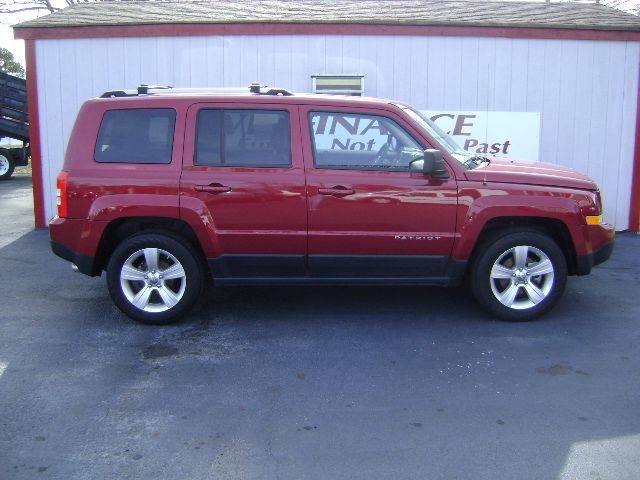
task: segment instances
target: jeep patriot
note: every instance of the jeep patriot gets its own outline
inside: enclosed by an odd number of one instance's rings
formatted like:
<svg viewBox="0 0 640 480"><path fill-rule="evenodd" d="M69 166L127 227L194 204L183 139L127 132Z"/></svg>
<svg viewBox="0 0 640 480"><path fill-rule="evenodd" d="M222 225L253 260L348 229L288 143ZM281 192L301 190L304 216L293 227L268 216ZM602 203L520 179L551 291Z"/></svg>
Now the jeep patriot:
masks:
<svg viewBox="0 0 640 480"><path fill-rule="evenodd" d="M598 187L591 179L572 169L544 163L518 163L473 155L460 147L422 113L403 103L372 98L298 94L254 85L242 92L207 93L139 87L137 91L113 91L85 103L78 114L58 181L58 214L50 223L52 252L72 263L75 270L94 277L106 271L107 288L116 306L133 319L144 323L165 324L184 317L206 286L265 284L398 284L453 286L467 280L478 303L495 318L526 322L550 310L561 297L568 275L587 275L593 266L608 259L613 249L614 227L602 222L602 203Z"/></svg>

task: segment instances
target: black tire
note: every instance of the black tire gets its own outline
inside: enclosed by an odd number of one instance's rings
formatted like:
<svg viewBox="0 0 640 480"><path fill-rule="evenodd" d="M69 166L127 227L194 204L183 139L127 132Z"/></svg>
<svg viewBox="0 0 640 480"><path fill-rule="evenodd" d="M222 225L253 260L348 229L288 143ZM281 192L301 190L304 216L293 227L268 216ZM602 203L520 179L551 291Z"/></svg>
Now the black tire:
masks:
<svg viewBox="0 0 640 480"><path fill-rule="evenodd" d="M473 294L482 307L489 313L502 320L517 322L533 320L547 312L555 306L562 294L566 285L567 271L566 259L558 245L548 236L536 230L510 230L500 232L489 239L479 247L471 267L470 277ZM538 272L548 272L538 275L534 274Z"/></svg>
<svg viewBox="0 0 640 480"><path fill-rule="evenodd" d="M132 236L121 242L110 257L107 267L107 283L110 295L116 306L129 317L139 322L147 324L164 325L180 321L197 302L201 294L204 274L199 257L188 244L175 237L162 233L145 233ZM120 278L127 274L130 278ZM133 305L137 301L141 306Z"/></svg>
<svg viewBox="0 0 640 480"><path fill-rule="evenodd" d="M0 149L0 180L8 180L12 175L14 171L15 167L15 162L12 153L6 149Z"/></svg>

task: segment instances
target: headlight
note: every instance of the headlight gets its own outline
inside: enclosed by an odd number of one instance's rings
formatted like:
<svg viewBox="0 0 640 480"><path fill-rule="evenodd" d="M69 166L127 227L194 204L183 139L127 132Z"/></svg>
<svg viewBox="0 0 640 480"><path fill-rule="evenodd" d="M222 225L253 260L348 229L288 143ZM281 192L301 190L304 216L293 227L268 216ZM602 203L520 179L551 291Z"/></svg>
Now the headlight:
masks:
<svg viewBox="0 0 640 480"><path fill-rule="evenodd" d="M589 225L598 225L602 223L602 200L600 191L597 190L589 195L590 201L588 206L582 209L582 212L585 218L585 222Z"/></svg>
<svg viewBox="0 0 640 480"><path fill-rule="evenodd" d="M601 193L598 189L595 193L595 203L597 210L601 216L603 212L603 208L602 199Z"/></svg>

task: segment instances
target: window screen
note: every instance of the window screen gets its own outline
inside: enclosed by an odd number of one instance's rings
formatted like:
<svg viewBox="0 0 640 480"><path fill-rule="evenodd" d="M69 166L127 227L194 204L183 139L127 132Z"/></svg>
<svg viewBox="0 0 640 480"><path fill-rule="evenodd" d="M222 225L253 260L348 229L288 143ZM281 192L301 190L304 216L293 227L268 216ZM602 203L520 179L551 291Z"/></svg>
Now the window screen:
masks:
<svg viewBox="0 0 640 480"><path fill-rule="evenodd" d="M410 162L424 155L422 148L397 122L385 117L338 112L311 112L309 116L314 147L314 165L319 168L375 170L408 170Z"/></svg>
<svg viewBox="0 0 640 480"><path fill-rule="evenodd" d="M127 109L123 110L110 110L105 112L100 128L95 153L96 162L116 163L167 164L171 162L176 113L173 109Z"/></svg>
<svg viewBox="0 0 640 480"><path fill-rule="evenodd" d="M203 109L198 113L197 124L196 157L194 162L198 165L221 166L278 167L291 166L290 120L288 111L265 110L215 109Z"/></svg>

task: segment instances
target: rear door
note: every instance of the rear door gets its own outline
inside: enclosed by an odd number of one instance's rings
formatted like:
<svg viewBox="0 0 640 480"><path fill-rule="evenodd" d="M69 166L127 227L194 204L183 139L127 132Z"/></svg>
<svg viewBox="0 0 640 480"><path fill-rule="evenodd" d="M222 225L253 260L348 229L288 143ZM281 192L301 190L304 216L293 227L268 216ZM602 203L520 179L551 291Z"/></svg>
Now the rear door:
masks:
<svg viewBox="0 0 640 480"><path fill-rule="evenodd" d="M423 148L431 148L402 117L386 110L305 106L300 109L305 153L309 210L309 267L311 275L345 277L377 276L384 277L438 277L443 275L453 246L457 200L457 187L452 171L449 179L435 179L421 173L408 171L410 162L422 155Z"/></svg>
<svg viewBox="0 0 640 480"><path fill-rule="evenodd" d="M253 276L284 277L305 275L307 223L305 183L297 106L269 104L252 105L235 103L204 103L191 106L188 112L183 172L181 180L181 210L184 215L197 215L205 225L214 246L212 252L207 253L215 277L249 277Z"/></svg>

